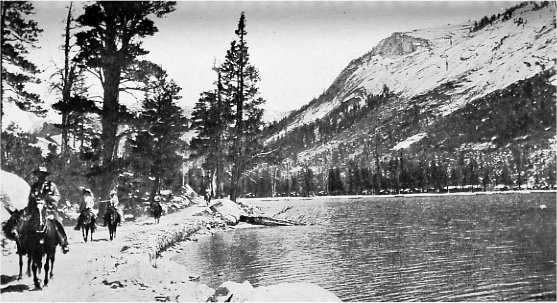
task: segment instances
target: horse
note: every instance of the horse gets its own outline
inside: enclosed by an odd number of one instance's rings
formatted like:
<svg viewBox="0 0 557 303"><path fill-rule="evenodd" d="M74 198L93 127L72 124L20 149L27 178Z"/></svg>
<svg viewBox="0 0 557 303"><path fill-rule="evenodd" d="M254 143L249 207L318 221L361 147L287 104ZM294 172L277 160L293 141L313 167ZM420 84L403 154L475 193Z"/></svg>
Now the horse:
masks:
<svg viewBox="0 0 557 303"><path fill-rule="evenodd" d="M19 257L19 269L18 280L22 280L23 256L27 254L27 249L24 244L24 238L22 234L23 231L30 218L30 217L27 213L26 209L20 210L15 209L14 211L7 211L10 213L10 217L2 227L2 229L7 238L16 242L17 253ZM27 262L27 276L31 276L31 259L28 255Z"/></svg>
<svg viewBox="0 0 557 303"><path fill-rule="evenodd" d="M96 228L95 219L94 221L93 215L90 210L86 209L82 211L81 215L82 221L81 225L82 235L85 242L89 241L87 239L90 231L90 237L92 242L93 240L93 234Z"/></svg>
<svg viewBox="0 0 557 303"><path fill-rule="evenodd" d="M162 207L158 201L153 201L150 206L151 212L155 220L155 224L158 224L160 220L160 218L162 214Z"/></svg>
<svg viewBox="0 0 557 303"><path fill-rule="evenodd" d="M32 267L34 284L37 289L41 289L40 280L37 276L37 270L40 275L43 257L46 256L44 267L44 281L43 285L47 286L49 281L53 276L53 269L55 260L56 248L58 244L58 239L53 221L47 217L47 209L43 201L37 201L37 207L31 215L31 218L24 231L26 233L25 244L29 256L32 260Z"/></svg>
<svg viewBox="0 0 557 303"><path fill-rule="evenodd" d="M121 220L116 208L114 206L110 206L107 210L104 216L104 220L108 226L110 240L112 241L116 236L116 231L117 227Z"/></svg>

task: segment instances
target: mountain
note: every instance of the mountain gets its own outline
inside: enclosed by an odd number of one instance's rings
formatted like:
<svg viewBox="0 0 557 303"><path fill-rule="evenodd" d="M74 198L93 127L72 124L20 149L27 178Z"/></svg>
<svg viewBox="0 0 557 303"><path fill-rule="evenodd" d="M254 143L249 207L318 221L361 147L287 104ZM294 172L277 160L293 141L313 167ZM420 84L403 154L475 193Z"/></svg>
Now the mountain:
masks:
<svg viewBox="0 0 557 303"><path fill-rule="evenodd" d="M370 155L370 146L378 146L382 154L402 151L411 154L437 152L481 151L488 154L528 146L532 149L555 150L555 115L556 9L555 2L529 3L524 2L508 9L503 13L467 23L395 33L383 40L369 52L351 62L339 75L324 93L278 123L266 140L267 145L287 145L290 156L300 162L316 165L340 151L340 162L332 165L344 165L350 160L359 160Z"/></svg>

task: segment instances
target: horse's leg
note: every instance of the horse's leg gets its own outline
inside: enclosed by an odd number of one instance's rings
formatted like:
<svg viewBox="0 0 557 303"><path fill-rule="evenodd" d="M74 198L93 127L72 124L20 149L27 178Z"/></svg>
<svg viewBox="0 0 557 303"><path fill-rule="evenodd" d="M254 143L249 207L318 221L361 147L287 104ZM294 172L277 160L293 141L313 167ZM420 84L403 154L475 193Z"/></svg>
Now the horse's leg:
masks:
<svg viewBox="0 0 557 303"><path fill-rule="evenodd" d="M23 259L23 254L21 253L17 254L19 255L19 271L18 280L21 280L22 279L22 275Z"/></svg>
<svg viewBox="0 0 557 303"><path fill-rule="evenodd" d="M51 256L50 258L51 262L50 271L50 277L52 280L53 274L53 268L55 260L56 247L53 247L51 252Z"/></svg>
<svg viewBox="0 0 557 303"><path fill-rule="evenodd" d="M46 287L47 286L49 281L48 278L50 266L50 260L49 255L47 252L44 268L44 284L42 284Z"/></svg>
<svg viewBox="0 0 557 303"><path fill-rule="evenodd" d="M82 229L82 235L85 242L87 242L88 230L86 226L83 226Z"/></svg>
<svg viewBox="0 0 557 303"><path fill-rule="evenodd" d="M41 268L42 264L41 263L40 256L39 258L35 255L31 258L33 258L32 267L33 275L33 279L35 287L39 289L41 288L40 284L40 280L37 276L37 270Z"/></svg>
<svg viewBox="0 0 557 303"><path fill-rule="evenodd" d="M27 257L27 272L26 272L28 277L31 277L31 272L32 258L29 254Z"/></svg>

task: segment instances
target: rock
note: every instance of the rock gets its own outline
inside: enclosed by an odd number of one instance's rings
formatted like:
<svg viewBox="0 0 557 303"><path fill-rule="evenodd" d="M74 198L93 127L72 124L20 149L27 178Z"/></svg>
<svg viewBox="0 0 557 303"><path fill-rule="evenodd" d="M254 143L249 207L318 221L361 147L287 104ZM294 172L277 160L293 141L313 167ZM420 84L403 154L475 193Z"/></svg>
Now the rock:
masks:
<svg viewBox="0 0 557 303"><path fill-rule="evenodd" d="M183 195L192 203L197 204L204 204L205 202L203 197L198 194L187 184L183 187L184 193Z"/></svg>
<svg viewBox="0 0 557 303"><path fill-rule="evenodd" d="M27 206L30 189L29 184L25 180L14 174L2 170L0 177L0 199L3 205L0 216L0 221L6 221L10 217L10 213L7 211L21 210Z"/></svg>
<svg viewBox="0 0 557 303"><path fill-rule="evenodd" d="M210 205L210 209L215 212L219 214L227 224L232 225L236 225L239 221L241 216L246 214L242 207L238 204L230 200L226 199L219 199Z"/></svg>
<svg viewBox="0 0 557 303"><path fill-rule="evenodd" d="M239 283L228 281L221 284L217 289L214 294L209 300L212 302L243 302L252 296L254 289L252 285L247 281L242 282L244 283Z"/></svg>
<svg viewBox="0 0 557 303"><path fill-rule="evenodd" d="M255 289L251 297L244 302L341 302L341 300L333 293L317 285L310 283L296 282L298 283L281 283L276 285L259 287Z"/></svg>
<svg viewBox="0 0 557 303"><path fill-rule="evenodd" d="M192 214L192 216L198 216L210 218L213 217L213 212L208 208L204 208L199 211Z"/></svg>

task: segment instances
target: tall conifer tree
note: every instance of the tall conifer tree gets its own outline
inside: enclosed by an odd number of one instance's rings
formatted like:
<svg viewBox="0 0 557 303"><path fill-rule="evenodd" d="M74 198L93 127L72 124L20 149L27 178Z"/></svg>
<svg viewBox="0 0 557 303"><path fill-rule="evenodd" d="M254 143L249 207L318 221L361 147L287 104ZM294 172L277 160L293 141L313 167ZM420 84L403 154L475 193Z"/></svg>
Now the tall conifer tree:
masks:
<svg viewBox="0 0 557 303"><path fill-rule="evenodd" d="M180 139L187 129L188 122L184 115L182 109L175 103L182 97L178 95L181 89L167 74L160 66L152 65L153 73L146 82L146 92L143 104L143 109L138 118L140 131L135 140L132 140L132 156L135 168L154 180L150 192L152 199L159 191L163 183L171 184L177 177L181 168L183 147L185 143Z"/></svg>
<svg viewBox="0 0 557 303"><path fill-rule="evenodd" d="M260 106L265 102L259 95L259 91L257 84L260 79L257 69L250 63L247 43L245 37L247 35L245 14L242 13L239 21L238 28L235 32L237 39L232 42L221 68L223 84L223 91L227 101L230 102L234 121L232 125L232 145L230 153L231 169L230 198L235 201L238 195L239 182L241 175L245 170L262 146L257 139L262 131L263 125L262 117L263 111Z"/></svg>
<svg viewBox="0 0 557 303"><path fill-rule="evenodd" d="M77 19L78 23L88 29L77 34L77 43L81 48L77 59L89 68L100 79L103 89L103 105L101 118L102 130L101 140L102 144L101 191L101 196L106 197L114 181L117 171L117 167L115 167L118 143L117 133L120 113L119 95L121 87L123 73L133 64L137 57L149 53L142 46L142 38L154 35L158 30L150 16L162 17L175 9L176 2L123 1L99 1L85 7L85 12Z"/></svg>
<svg viewBox="0 0 557 303"><path fill-rule="evenodd" d="M38 95L27 90L25 86L28 83L38 83L39 81L35 76L39 71L36 65L27 59L28 49L34 47L38 41L38 35L43 31L38 26L37 22L26 17L34 13L34 8L32 3L28 1L1 1L1 58L2 64L0 93L2 101L2 105L6 101L14 102L20 109L33 112L43 115L46 111L43 107Z"/></svg>

